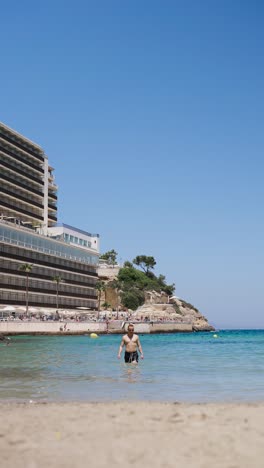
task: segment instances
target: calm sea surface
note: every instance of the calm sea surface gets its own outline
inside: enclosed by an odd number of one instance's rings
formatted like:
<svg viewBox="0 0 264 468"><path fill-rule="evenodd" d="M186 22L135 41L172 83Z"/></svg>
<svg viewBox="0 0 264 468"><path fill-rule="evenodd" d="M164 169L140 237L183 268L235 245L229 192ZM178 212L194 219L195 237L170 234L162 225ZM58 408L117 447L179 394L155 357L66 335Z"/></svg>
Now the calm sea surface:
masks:
<svg viewBox="0 0 264 468"><path fill-rule="evenodd" d="M264 330L232 331L217 331L217 338L211 333L144 335L140 337L145 357L137 366L124 364L123 357L118 361L117 356L121 335L100 336L96 340L86 336L23 336L11 337L12 342L10 346L0 345L0 400L67 401L95 401L127 399L132 400L185 401L199 402L214 401L249 401L264 400Z"/></svg>

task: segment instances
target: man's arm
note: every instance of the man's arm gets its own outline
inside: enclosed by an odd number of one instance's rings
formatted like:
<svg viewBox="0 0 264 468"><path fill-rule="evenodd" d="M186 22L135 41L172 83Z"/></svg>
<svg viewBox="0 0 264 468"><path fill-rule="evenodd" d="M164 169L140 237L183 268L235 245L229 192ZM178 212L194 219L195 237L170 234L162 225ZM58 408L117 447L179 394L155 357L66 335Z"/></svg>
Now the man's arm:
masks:
<svg viewBox="0 0 264 468"><path fill-rule="evenodd" d="M125 343L124 341L124 337L123 337L120 344L118 355L119 356L117 356L119 360L122 352L122 349Z"/></svg>
<svg viewBox="0 0 264 468"><path fill-rule="evenodd" d="M141 355L141 359L145 358L144 357L142 347L138 336L137 342L138 348Z"/></svg>

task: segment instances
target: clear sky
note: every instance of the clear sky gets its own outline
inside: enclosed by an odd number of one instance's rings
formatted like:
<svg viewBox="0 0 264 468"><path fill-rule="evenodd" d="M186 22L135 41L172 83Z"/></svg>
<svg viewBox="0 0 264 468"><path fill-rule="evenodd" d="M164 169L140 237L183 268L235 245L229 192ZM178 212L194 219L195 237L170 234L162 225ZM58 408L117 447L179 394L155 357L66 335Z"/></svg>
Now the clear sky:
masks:
<svg viewBox="0 0 264 468"><path fill-rule="evenodd" d="M260 0L200 0L132 0L16 1L1 4L0 33L1 46L0 101L0 120L42 146L55 170L56 180L59 186L59 221L100 234L102 252L115 248L121 261L131 260L138 254L153 255L157 261L156 274L164 274L168 282L176 284L176 295L194 304L217 327L264 327L263 281L264 277L263 164L264 70L263 60L264 20L264 3Z"/></svg>

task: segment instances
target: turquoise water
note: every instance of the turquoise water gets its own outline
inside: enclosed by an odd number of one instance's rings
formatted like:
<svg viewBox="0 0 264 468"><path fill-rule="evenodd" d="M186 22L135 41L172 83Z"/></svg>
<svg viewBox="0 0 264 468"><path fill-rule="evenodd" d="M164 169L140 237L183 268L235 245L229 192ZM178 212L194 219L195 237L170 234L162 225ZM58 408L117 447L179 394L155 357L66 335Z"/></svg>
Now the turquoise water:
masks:
<svg viewBox="0 0 264 468"><path fill-rule="evenodd" d="M14 400L53 401L94 401L126 399L131 400L186 401L198 402L215 401L255 401L264 399L264 330L217 331L218 338L214 338L213 333L144 335L140 337L145 357L138 366L128 365L116 358L121 336L117 335L101 336L95 340L87 336L19 336L11 338L12 342L10 346L0 345L0 399Z"/></svg>

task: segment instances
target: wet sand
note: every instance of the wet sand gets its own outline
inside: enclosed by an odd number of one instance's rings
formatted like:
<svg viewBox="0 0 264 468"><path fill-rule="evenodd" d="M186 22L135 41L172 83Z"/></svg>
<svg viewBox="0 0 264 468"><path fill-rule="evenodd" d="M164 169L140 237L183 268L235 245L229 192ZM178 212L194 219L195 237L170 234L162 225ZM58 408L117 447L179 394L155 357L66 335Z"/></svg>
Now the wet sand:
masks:
<svg viewBox="0 0 264 468"><path fill-rule="evenodd" d="M0 403L1 416L0 441L1 466L5 468L106 467L120 467L141 466L154 468L158 467L201 468L262 468L264 464L264 403L238 404L188 404L145 402L112 402L108 403Z"/></svg>

